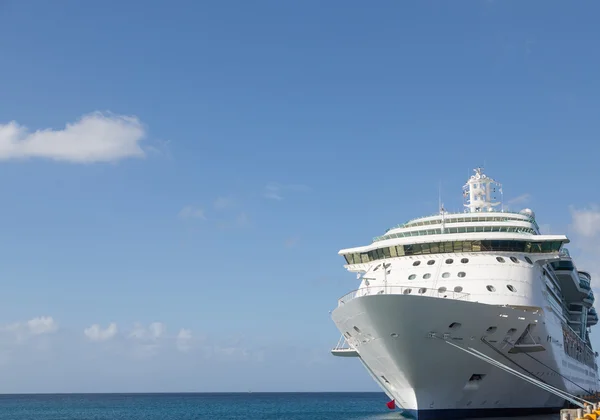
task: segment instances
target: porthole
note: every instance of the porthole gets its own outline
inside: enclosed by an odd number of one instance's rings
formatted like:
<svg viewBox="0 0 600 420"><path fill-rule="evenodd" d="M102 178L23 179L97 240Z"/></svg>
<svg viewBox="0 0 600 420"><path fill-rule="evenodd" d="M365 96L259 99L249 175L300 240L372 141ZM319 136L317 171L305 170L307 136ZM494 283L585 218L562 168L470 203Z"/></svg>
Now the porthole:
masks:
<svg viewBox="0 0 600 420"><path fill-rule="evenodd" d="M426 263L429 265L431 265L435 264L435 260L430 260Z"/></svg>
<svg viewBox="0 0 600 420"><path fill-rule="evenodd" d="M465 264L469 262L469 259L467 258L462 258L461 261L461 263Z"/></svg>
<svg viewBox="0 0 600 420"><path fill-rule="evenodd" d="M404 294L406 295L411 293L412 291L409 287L407 290L406 288L403 292L403 294Z"/></svg>
<svg viewBox="0 0 600 420"><path fill-rule="evenodd" d="M492 334L490 333L494 333L497 329L497 327L495 326L491 326L487 328L486 332Z"/></svg>
<svg viewBox="0 0 600 420"><path fill-rule="evenodd" d="M391 335L390 333L391 337L396 338L398 337L398 334L396 333L391 333Z"/></svg>
<svg viewBox="0 0 600 420"><path fill-rule="evenodd" d="M507 285L508 290L510 290L512 292L516 292L516 291L515 287L509 284L510 285Z"/></svg>
<svg viewBox="0 0 600 420"><path fill-rule="evenodd" d="M526 261L530 264L533 264L532 260L527 256L524 257Z"/></svg>
<svg viewBox="0 0 600 420"><path fill-rule="evenodd" d="M491 292L495 292L495 290L496 290L494 286L490 285L488 285L487 284L486 289Z"/></svg>
<svg viewBox="0 0 600 420"><path fill-rule="evenodd" d="M431 274L429 273L427 273L423 275L424 280L425 279L429 279L431 276Z"/></svg>
<svg viewBox="0 0 600 420"><path fill-rule="evenodd" d="M423 294L426 293L427 289L425 288L420 288L418 292L419 294Z"/></svg>
<svg viewBox="0 0 600 420"><path fill-rule="evenodd" d="M361 332L359 328L355 326L353 328L356 332L360 333Z"/></svg>
<svg viewBox="0 0 600 420"><path fill-rule="evenodd" d="M445 263L447 264L451 264L453 263L453 259L449 258L450 259L446 259Z"/></svg>
<svg viewBox="0 0 600 420"><path fill-rule="evenodd" d="M407 278L410 280L414 280L416 278L416 274L412 274Z"/></svg>
<svg viewBox="0 0 600 420"><path fill-rule="evenodd" d="M507 331L507 335L511 336L518 331L516 330L518 329L512 328L511 328Z"/></svg>
<svg viewBox="0 0 600 420"><path fill-rule="evenodd" d="M450 277L450 273L448 272L444 272L442 275L443 278L447 278Z"/></svg>
<svg viewBox="0 0 600 420"><path fill-rule="evenodd" d="M516 257L512 256L510 258L513 263L519 263L519 261Z"/></svg>
<svg viewBox="0 0 600 420"><path fill-rule="evenodd" d="M454 322L449 325L450 330L451 329L455 329L455 330L460 328L461 327L461 323L455 322Z"/></svg>
<svg viewBox="0 0 600 420"><path fill-rule="evenodd" d="M463 288L462 286L458 286L454 287L454 292L462 292Z"/></svg>
<svg viewBox="0 0 600 420"><path fill-rule="evenodd" d="M417 266L420 265L421 261L414 261L413 264L413 266Z"/></svg>
<svg viewBox="0 0 600 420"><path fill-rule="evenodd" d="M380 268L381 264L377 265L373 270L374 271L376 271Z"/></svg>
<svg viewBox="0 0 600 420"><path fill-rule="evenodd" d="M438 293L445 293L447 289L446 287L441 287L438 289Z"/></svg>
<svg viewBox="0 0 600 420"><path fill-rule="evenodd" d="M497 258L496 256L497 261L501 263L504 263L505 261L503 257L498 256Z"/></svg>
<svg viewBox="0 0 600 420"><path fill-rule="evenodd" d="M466 275L466 273L464 272L460 272L457 274L459 278L464 278Z"/></svg>

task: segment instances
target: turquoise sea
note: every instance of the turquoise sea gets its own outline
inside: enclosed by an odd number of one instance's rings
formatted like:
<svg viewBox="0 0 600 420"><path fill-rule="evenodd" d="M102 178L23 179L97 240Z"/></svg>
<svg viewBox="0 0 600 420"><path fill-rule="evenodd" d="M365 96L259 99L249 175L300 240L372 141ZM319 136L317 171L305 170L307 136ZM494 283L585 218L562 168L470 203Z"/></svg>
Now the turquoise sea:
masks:
<svg viewBox="0 0 600 420"><path fill-rule="evenodd" d="M196 393L173 394L57 394L0 395L0 420L9 420L181 420L204 419L234 420L267 419L304 420L348 420L353 419L370 420L401 419L399 412L390 410L386 407L387 397L382 393Z"/></svg>

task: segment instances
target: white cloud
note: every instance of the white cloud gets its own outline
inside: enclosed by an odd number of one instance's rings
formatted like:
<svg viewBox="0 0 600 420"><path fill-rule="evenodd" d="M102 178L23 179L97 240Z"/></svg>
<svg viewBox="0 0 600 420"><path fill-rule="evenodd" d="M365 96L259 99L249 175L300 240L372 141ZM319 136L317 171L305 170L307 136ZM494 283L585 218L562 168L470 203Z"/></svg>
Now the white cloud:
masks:
<svg viewBox="0 0 600 420"><path fill-rule="evenodd" d="M84 333L86 337L92 341L106 341L112 339L118 332L116 323L111 323L106 329L102 329L99 324L94 324L89 327L84 329Z"/></svg>
<svg viewBox="0 0 600 420"><path fill-rule="evenodd" d="M280 201L284 199L283 195L285 191L307 192L311 190L308 186L300 184L291 184L285 185L277 183L272 182L267 184L262 195L266 198L274 200Z"/></svg>
<svg viewBox="0 0 600 420"><path fill-rule="evenodd" d="M166 331L166 327L164 323L158 322L152 322L148 328L144 328L141 324L137 323L135 324L133 329L129 335L129 337L141 340L156 340L162 337Z"/></svg>
<svg viewBox="0 0 600 420"><path fill-rule="evenodd" d="M200 208L192 206L186 206L179 212L178 216L182 219L198 219L205 220L206 218L203 210Z"/></svg>
<svg viewBox="0 0 600 420"><path fill-rule="evenodd" d="M600 235L600 210L597 206L593 206L589 208L579 210L573 207L570 208L572 219L572 224L571 226L575 233L585 238L594 238Z"/></svg>
<svg viewBox="0 0 600 420"><path fill-rule="evenodd" d="M140 146L140 142L145 136L145 129L141 123L136 117L115 115L105 115L98 112L85 115L75 122L66 124L65 128L59 130L51 129L45 129L31 132L25 127L14 121L4 124L0 124L0 160L31 158L42 158L79 163L106 162L112 162L127 158L137 158L144 157L145 153Z"/></svg>
<svg viewBox="0 0 600 420"><path fill-rule="evenodd" d="M191 348L192 332L188 329L186 329L182 328L179 332L176 339L176 345L178 350L182 352L188 352Z"/></svg>
<svg viewBox="0 0 600 420"><path fill-rule="evenodd" d="M30 332L35 335L41 334L52 333L58 330L58 325L52 317L42 316L43 317L38 317L27 321L27 325Z"/></svg>
<svg viewBox="0 0 600 420"><path fill-rule="evenodd" d="M58 330L58 324L52 317L46 316L41 316L29 320L25 322L19 322L10 324L0 327L0 331L11 332L17 335L18 339L22 339L31 336L53 333Z"/></svg>

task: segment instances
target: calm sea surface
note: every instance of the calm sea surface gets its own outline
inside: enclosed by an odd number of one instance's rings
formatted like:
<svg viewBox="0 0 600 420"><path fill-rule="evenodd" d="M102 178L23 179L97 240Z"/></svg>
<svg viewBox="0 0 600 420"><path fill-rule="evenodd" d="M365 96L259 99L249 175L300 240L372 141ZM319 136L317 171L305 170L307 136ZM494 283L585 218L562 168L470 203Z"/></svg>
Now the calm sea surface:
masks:
<svg viewBox="0 0 600 420"><path fill-rule="evenodd" d="M384 393L212 393L208 394L80 394L46 395L0 395L0 420L157 420L220 419L224 420L275 419L298 420L336 420L355 419L370 420L401 419L400 413L389 410L386 406L387 398Z"/></svg>

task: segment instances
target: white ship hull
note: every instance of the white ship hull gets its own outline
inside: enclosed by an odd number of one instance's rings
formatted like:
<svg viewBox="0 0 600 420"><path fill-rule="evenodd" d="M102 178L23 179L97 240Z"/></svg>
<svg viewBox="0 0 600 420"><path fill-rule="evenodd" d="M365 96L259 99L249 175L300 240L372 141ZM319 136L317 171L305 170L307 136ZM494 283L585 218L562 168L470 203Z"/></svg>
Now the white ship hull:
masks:
<svg viewBox="0 0 600 420"><path fill-rule="evenodd" d="M558 411L565 404L563 399L460 350L447 343L441 338L431 338L431 332L442 338L445 333L449 341L464 348L471 347L514 369L521 371L510 359L551 385L580 396L587 392L575 384L589 384L588 390L596 390L596 372L591 368L565 355L562 346L562 333L560 325L534 309L526 311L495 305L432 297L397 294L382 294L357 297L342 304L332 312L332 317L339 330L352 336L348 340L372 376L402 411L421 420L431 418L457 418L532 414ZM522 334L528 324L536 324L532 334L543 347L541 352L509 354L511 346L502 342L509 332L514 341ZM483 376L480 382L467 384L474 374ZM497 353L483 341L482 337L503 354ZM573 384L562 376L573 379Z"/></svg>

